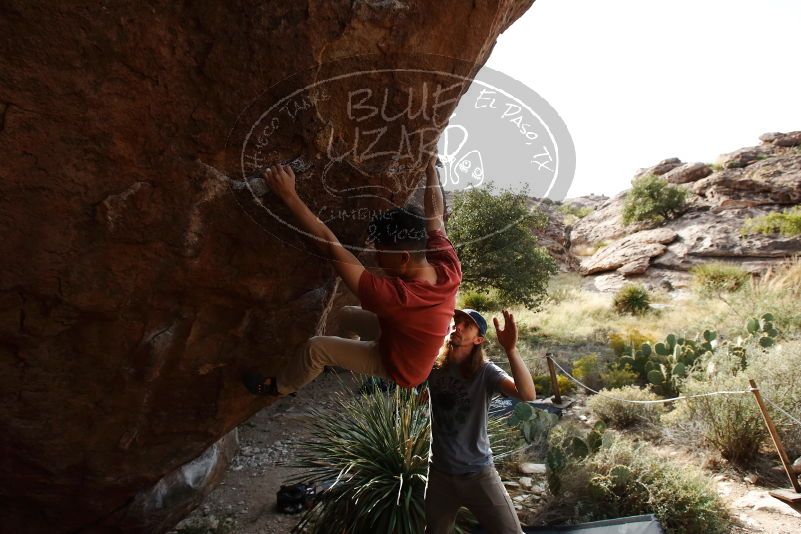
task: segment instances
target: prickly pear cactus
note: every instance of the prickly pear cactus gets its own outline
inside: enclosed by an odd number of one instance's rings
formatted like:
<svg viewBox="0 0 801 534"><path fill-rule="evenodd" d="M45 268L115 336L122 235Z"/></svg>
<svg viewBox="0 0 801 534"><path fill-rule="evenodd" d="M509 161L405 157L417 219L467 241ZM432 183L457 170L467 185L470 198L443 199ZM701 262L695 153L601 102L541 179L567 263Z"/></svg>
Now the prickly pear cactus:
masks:
<svg viewBox="0 0 801 534"><path fill-rule="evenodd" d="M515 405L512 413L507 420L507 424L511 427L518 426L524 439L530 444L537 436L545 435L558 422L558 417L555 415L543 410L533 408L527 403L521 402Z"/></svg>
<svg viewBox="0 0 801 534"><path fill-rule="evenodd" d="M773 346L780 333L773 324L774 319L773 315L769 313L765 313L759 318L750 318L746 324L746 329L750 338L756 339L761 347L766 348Z"/></svg>

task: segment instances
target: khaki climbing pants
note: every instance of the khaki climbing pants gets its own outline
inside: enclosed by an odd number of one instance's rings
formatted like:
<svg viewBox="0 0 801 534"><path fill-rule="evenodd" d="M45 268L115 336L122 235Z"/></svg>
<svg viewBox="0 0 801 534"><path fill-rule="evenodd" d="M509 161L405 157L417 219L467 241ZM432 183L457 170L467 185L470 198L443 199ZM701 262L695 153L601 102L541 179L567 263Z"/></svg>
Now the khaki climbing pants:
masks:
<svg viewBox="0 0 801 534"><path fill-rule="evenodd" d="M456 515L460 507L466 507L473 513L485 531L491 534L519 534L523 531L511 500L494 466L490 465L478 473L471 475L449 475L429 468L428 482L425 495L426 534L451 534Z"/></svg>
<svg viewBox="0 0 801 534"><path fill-rule="evenodd" d="M390 378L383 364L377 341L380 334L380 326L376 315L359 307L353 306L346 306L341 309L340 322L340 334L344 336L359 335L359 340L335 336L316 336L311 338L301 347L296 355L281 371L276 378L279 393L283 395L293 393L316 378L323 370L325 366L336 366L360 374Z"/></svg>

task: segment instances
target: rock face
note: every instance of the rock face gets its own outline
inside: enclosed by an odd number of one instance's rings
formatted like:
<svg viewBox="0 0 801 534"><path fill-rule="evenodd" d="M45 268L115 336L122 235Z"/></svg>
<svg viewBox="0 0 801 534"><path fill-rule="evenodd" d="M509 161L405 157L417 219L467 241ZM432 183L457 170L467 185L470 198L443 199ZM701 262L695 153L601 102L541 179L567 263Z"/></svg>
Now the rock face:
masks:
<svg viewBox="0 0 801 534"><path fill-rule="evenodd" d="M642 176L649 175L662 175L674 169L683 165L680 159L675 157L671 157L661 161L653 166L641 169L636 172L633 179L636 179Z"/></svg>
<svg viewBox="0 0 801 534"><path fill-rule="evenodd" d="M362 184L388 189L385 199L337 197L326 207L348 213L382 209L404 200L422 174L420 160L400 166L387 157L363 162L363 153L339 152L336 170L320 183L332 155L325 150L354 143L354 118L343 104L355 90L386 91L388 110L409 132L422 130L435 139L465 87L458 86L438 114L404 115L404 96L430 78L394 72L400 64L468 77L484 63L498 35L530 6L531 0L499 0L479 3L403 1L313 2L158 3L144 9L138 3L78 4L62 10L46 2L5 2L0 21L0 212L3 224L0 257L0 524L9 532L66 532L108 530L160 532L170 520L163 509L149 522L136 497L193 460L266 403L247 394L239 380L245 368L276 369L308 337L323 329L335 287L333 270L313 255L311 245L280 221L282 207L266 194L263 209L246 188L237 187L246 130L265 111L259 105L277 102L290 89L302 89L278 132L264 130L254 139L264 158L253 165L292 160L300 192L318 211L329 193ZM333 75L355 55L360 67L382 72L320 91L310 89L321 77ZM330 219L341 239L359 243L365 224L343 216ZM398 137L387 136L376 148L398 147ZM417 61L403 53L433 54Z"/></svg>
<svg viewBox="0 0 801 534"><path fill-rule="evenodd" d="M668 182L678 184L693 182L707 176L713 172L710 166L704 163L685 164L675 168L665 173L663 176Z"/></svg>
<svg viewBox="0 0 801 534"><path fill-rule="evenodd" d="M529 203L529 208L537 210L545 215L549 222L544 228L535 230L534 234L538 237L538 244L545 248L554 259L560 271L569 272L578 270L579 262L569 251L569 235L570 227L565 225L563 214L558 211L558 206L545 198L541 201L537 200Z"/></svg>
<svg viewBox="0 0 801 534"><path fill-rule="evenodd" d="M743 148L720 157L718 171L705 163L683 164L676 158L666 159L651 167L639 170L635 177L650 174L662 175L666 180L688 190L688 212L654 230L643 224L625 226L621 221L626 192L609 199L576 223L569 232L570 253L581 258L581 273L595 278L589 286L604 290L616 290L632 277L654 287L680 287L689 281L688 269L699 263L713 260L734 262L749 272L757 274L776 263L801 252L801 238L783 237L779 235L740 235L745 220L801 204L801 132L764 134L761 138L762 146ZM650 239L652 232L664 232L664 239Z"/></svg>
<svg viewBox="0 0 801 534"><path fill-rule="evenodd" d="M647 229L647 225L639 224L624 226L622 218L622 210L626 193L622 192L607 200L601 204L592 212L578 221L572 228L570 234L570 245L572 250L584 246L607 244L611 241L640 230Z"/></svg>
<svg viewBox="0 0 801 534"><path fill-rule="evenodd" d="M239 444L237 430L235 428L197 458L165 476L153 486L135 495L132 502L118 513L104 519L98 529L121 530L129 532L146 531L162 531L167 530L174 525L211 491L215 485L223 479L237 452Z"/></svg>
<svg viewBox="0 0 801 534"><path fill-rule="evenodd" d="M692 191L713 208L720 210L768 205L792 205L801 203L801 151L795 155L780 155L768 157L741 169L725 169L692 183Z"/></svg>
<svg viewBox="0 0 801 534"><path fill-rule="evenodd" d="M661 255L667 250L666 244L672 242L677 236L676 232L668 228L658 228L650 230L645 230L620 239L597 251L594 255L582 262L581 267L582 274L592 274L616 269L622 274L640 274L647 270L650 258Z"/></svg>

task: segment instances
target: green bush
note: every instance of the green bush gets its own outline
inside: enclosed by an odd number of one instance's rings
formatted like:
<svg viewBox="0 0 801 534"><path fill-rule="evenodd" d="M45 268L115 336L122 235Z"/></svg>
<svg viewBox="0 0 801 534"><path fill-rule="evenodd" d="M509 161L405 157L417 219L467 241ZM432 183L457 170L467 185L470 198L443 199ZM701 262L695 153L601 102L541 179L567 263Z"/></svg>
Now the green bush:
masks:
<svg viewBox="0 0 801 534"><path fill-rule="evenodd" d="M695 428L702 443L720 453L722 457L738 465L747 466L754 460L767 436L762 419L752 395L742 394L726 394L689 398L664 420L670 424ZM700 367L704 371L688 376L683 383L683 393L691 397L719 391L746 391L749 385L743 369L747 366L748 349L754 350L755 344L727 344L702 359Z"/></svg>
<svg viewBox="0 0 801 534"><path fill-rule="evenodd" d="M744 235L756 233L768 235L777 233L787 237L793 237L801 235L801 206L797 206L780 212L773 212L754 218L747 217L740 232Z"/></svg>
<svg viewBox="0 0 801 534"><path fill-rule="evenodd" d="M604 369L600 362L597 354L587 354L574 361L572 367L572 375L589 387L596 390L602 388L601 375Z"/></svg>
<svg viewBox="0 0 801 534"><path fill-rule="evenodd" d="M496 466L502 465L515 460L515 452L519 450L524 443L524 437L518 428L508 423L509 417L503 418L493 417L489 417L487 423L490 445ZM544 435L540 438L544 439Z"/></svg>
<svg viewBox="0 0 801 534"><path fill-rule="evenodd" d="M601 374L601 381L607 388L619 388L637 383L638 379L638 374L632 370L630 366L626 365L617 365L608 369Z"/></svg>
<svg viewBox="0 0 801 534"><path fill-rule="evenodd" d="M689 395L719 391L745 391L749 388L748 378L754 378L763 395L791 414L801 414L801 377L797 374L801 366L801 340L795 339L763 348L755 338L744 343L727 344L704 361L705 372L692 375L683 382L683 393ZM677 426L691 424L698 425L703 442L716 450L729 461L747 467L751 467L768 435L753 396L749 393L713 396L689 399L684 411L666 420ZM768 407L789 454L795 457L801 455L801 428L769 403Z"/></svg>
<svg viewBox="0 0 801 534"><path fill-rule="evenodd" d="M554 523L590 521L653 513L668 534L704 533L711 534L728 534L730 527L729 511L701 470L658 455L646 446L639 446L621 437L616 439L607 431L598 450L583 457L575 454L549 455L549 479L555 482L552 486L554 494L542 508L545 519ZM554 444L571 443L557 428L551 432Z"/></svg>
<svg viewBox="0 0 801 534"><path fill-rule="evenodd" d="M720 453L722 457L733 463L748 467L756 457L766 437L766 433L762 419L756 407L753 396L740 394L701 397L693 398L687 401L687 417L699 424L703 442ZM708 377L691 377L683 382L684 395L695 395L720 391L746 390L747 382L743 376L737 376L724 372Z"/></svg>
<svg viewBox="0 0 801 534"><path fill-rule="evenodd" d="M623 221L626 225L638 222L657 223L674 218L685 211L686 205L687 190L670 184L662 177L651 175L646 175L635 180L632 185L632 189L628 192L624 201L623 212Z"/></svg>
<svg viewBox="0 0 801 534"><path fill-rule="evenodd" d="M459 308L469 308L484 312L501 309L501 306L494 295L488 293L475 290L467 290L459 293Z"/></svg>
<svg viewBox="0 0 801 534"><path fill-rule="evenodd" d="M495 194L491 183L483 187L470 189L456 194L453 201L453 210L448 222L450 239L457 248L463 271L462 287L468 290L496 290L500 301L506 304L518 303L533 308L538 307L545 295L549 278L558 271L556 263L544 247L539 246L535 233L547 226L547 217L540 212L529 208L525 194L506 191Z"/></svg>
<svg viewBox="0 0 801 534"><path fill-rule="evenodd" d="M620 314L624 314L641 315L650 310L650 297L648 292L642 285L636 284L627 284L616 293L613 300L613 306L616 312Z"/></svg>
<svg viewBox="0 0 801 534"><path fill-rule="evenodd" d="M774 345L764 350L760 347L748 351L746 375L754 379L764 396L797 419L801 420L801 376L798 371L801 367L801 339L792 339ZM768 402L768 409L789 455L793 458L801 457L801 427Z"/></svg>
<svg viewBox="0 0 801 534"><path fill-rule="evenodd" d="M694 266L689 270L693 276L693 282L701 294L714 295L722 293L728 293L736 291L742 288L746 283L750 279L751 275L738 266L729 263L721 262L709 262Z"/></svg>
<svg viewBox="0 0 801 534"><path fill-rule="evenodd" d="M657 400L661 398L649 390L633 386L602 390L600 395L594 395L588 401L588 406L594 415L610 426L616 428L625 428L640 425L651 425L658 422L660 416L665 410L663 404L635 404L623 402L625 400L646 401Z"/></svg>
<svg viewBox="0 0 801 534"><path fill-rule="evenodd" d="M556 209L567 219L574 218L577 220L582 219L594 211L590 206L579 206L575 204L562 204Z"/></svg>
<svg viewBox="0 0 801 534"><path fill-rule="evenodd" d="M547 397L553 395L551 384L550 375L548 374L533 375L537 395L539 395ZM559 374L557 377L557 384L562 395L572 392L576 389L576 384L563 375Z"/></svg>

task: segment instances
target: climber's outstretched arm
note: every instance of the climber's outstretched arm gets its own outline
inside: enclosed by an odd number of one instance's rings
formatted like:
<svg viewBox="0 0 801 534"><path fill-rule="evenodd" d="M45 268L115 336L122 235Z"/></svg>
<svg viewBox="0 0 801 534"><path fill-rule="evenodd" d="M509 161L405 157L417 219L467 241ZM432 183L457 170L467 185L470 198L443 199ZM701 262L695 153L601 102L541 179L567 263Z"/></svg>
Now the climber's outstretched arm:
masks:
<svg viewBox="0 0 801 534"><path fill-rule="evenodd" d="M358 287L359 279L365 268L355 256L343 246L335 235L308 207L298 195L295 186L295 178L293 170L288 165L275 165L266 170L263 176L268 185L287 206L297 220L301 228L312 236L316 246L320 249L324 256L331 260L340 277L354 294L358 294Z"/></svg>
<svg viewBox="0 0 801 534"><path fill-rule="evenodd" d="M426 186L424 198L424 203L427 231L441 230L445 232L444 218L445 212L444 197L442 187L435 167L436 155L429 160L426 170Z"/></svg>

